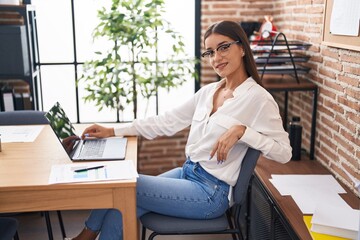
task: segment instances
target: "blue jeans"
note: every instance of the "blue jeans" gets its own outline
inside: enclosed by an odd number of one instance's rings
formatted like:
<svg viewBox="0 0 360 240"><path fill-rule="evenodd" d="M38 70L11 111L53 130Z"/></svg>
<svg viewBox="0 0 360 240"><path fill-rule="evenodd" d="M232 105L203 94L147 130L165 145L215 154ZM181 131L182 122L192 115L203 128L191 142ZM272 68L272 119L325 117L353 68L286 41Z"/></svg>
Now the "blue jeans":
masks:
<svg viewBox="0 0 360 240"><path fill-rule="evenodd" d="M208 219L215 218L222 215L229 207L228 195L230 186L226 183L216 178L205 171L198 163L194 163L187 159L182 168L176 168L158 176L154 176L140 175L137 181L137 218L149 212L154 212L170 216L195 219ZM93 210L85 224L91 230L100 232L100 236L99 240L122 240L122 217L120 211L113 209L100 209L98 210Z"/></svg>

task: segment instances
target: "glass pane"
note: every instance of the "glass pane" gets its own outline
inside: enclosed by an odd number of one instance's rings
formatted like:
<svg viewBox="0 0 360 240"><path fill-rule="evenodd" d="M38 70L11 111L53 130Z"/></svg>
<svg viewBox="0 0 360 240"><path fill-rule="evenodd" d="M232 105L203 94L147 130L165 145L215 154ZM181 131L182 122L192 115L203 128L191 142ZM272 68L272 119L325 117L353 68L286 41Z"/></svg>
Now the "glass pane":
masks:
<svg viewBox="0 0 360 240"><path fill-rule="evenodd" d="M43 90L42 92L43 96L44 110L47 111L56 103L54 102L59 102L66 112L69 118L73 122L77 122L76 112L75 77L75 72L73 66L41 66L41 72L42 86Z"/></svg>
<svg viewBox="0 0 360 240"><path fill-rule="evenodd" d="M80 101L80 122L116 122L116 110L111 109L104 107L100 112L98 111L99 107L97 106L95 102L85 102L83 98L89 94L85 89L86 84L82 79L78 84L79 97ZM145 99L139 92L137 102L138 100L138 105L137 118L143 118L147 116L156 115L156 100L153 96L149 101ZM133 107L133 103L127 104L123 102L125 109L121 112L119 117L120 121L132 121L134 118ZM80 66L78 69L79 76L82 74L82 69Z"/></svg>
<svg viewBox="0 0 360 240"><path fill-rule="evenodd" d="M41 63L58 62L74 62L72 25L71 8L71 0L65 0L60 1L52 0L33 0L32 4L36 6L37 23L39 44L40 60Z"/></svg>
<svg viewBox="0 0 360 240"><path fill-rule="evenodd" d="M152 97L149 99L144 98L140 93L138 96L138 105L137 118L140 119L147 117L156 115L156 98L154 97Z"/></svg>
<svg viewBox="0 0 360 240"><path fill-rule="evenodd" d="M86 102L85 103L84 98L88 93L85 89L85 85L83 81L80 81L78 85L79 100L79 104L80 122L116 122L116 110L109 109L104 107L101 111L101 112L98 111L99 107L98 106L97 107L95 102ZM82 73L82 69L80 65L78 69L79 77Z"/></svg>
<svg viewBox="0 0 360 240"><path fill-rule="evenodd" d="M92 34L94 30L98 23L97 11L103 7L108 8L111 4L111 0L104 0L100 1L96 0L75 0L74 2L76 15L75 20L76 36L77 54L77 58L78 62L84 62L93 59L95 56L94 51L103 51L108 48L109 43L101 39L93 40Z"/></svg>
<svg viewBox="0 0 360 240"><path fill-rule="evenodd" d="M164 18L168 20L172 24L174 32L179 32L183 38L184 43L186 48L186 54L191 57L194 57L195 41L195 0L189 0L175 1L167 0L166 3L166 12ZM164 89L159 89L159 113L163 112L170 109L175 106L187 100L193 96L195 91L195 86L194 79L189 75L186 82L182 86L173 89L169 92ZM163 47L164 42L160 44L162 52L171 50L171 46ZM178 13L186 13L186 17L180 14Z"/></svg>
<svg viewBox="0 0 360 240"><path fill-rule="evenodd" d="M159 113L172 109L173 107L183 103L189 99L193 96L195 92L195 88L194 79L189 76L188 79L183 85L168 91L164 89L160 89L158 94L159 96L159 104L158 102Z"/></svg>
<svg viewBox="0 0 360 240"><path fill-rule="evenodd" d="M172 26L172 30L180 34L183 38L184 43L186 48L186 54L190 56L194 56L194 52L195 28L195 0L184 0L180 1L166 0L165 3L165 12L163 16ZM171 38L162 36L164 37L159 40L159 55L162 56L168 56L172 49L171 42L172 44ZM185 13L186 17L182 14L178 13Z"/></svg>
<svg viewBox="0 0 360 240"><path fill-rule="evenodd" d="M79 88L80 100L80 105L79 109L80 115L80 122L116 122L116 110L111 109L107 108L103 108L100 113L98 109L98 108L95 104L95 102L87 102L85 103L83 98L84 94L84 90L83 88Z"/></svg>

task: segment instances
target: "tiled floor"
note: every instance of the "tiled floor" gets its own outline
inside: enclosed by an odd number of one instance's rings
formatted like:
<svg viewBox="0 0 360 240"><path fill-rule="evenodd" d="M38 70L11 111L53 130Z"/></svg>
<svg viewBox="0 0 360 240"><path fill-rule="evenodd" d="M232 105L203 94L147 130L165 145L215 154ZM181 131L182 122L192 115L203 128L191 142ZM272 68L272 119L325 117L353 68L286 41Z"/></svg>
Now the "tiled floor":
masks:
<svg viewBox="0 0 360 240"><path fill-rule="evenodd" d="M19 227L18 232L20 240L45 240L49 239L48 237L45 219L46 218L39 213L24 213L13 216L19 220ZM83 228L83 224L88 214L88 211L61 211L64 223L67 236L73 236L77 233ZM61 240L62 238L60 228L57 217L56 212L50 212L50 217L52 224L54 240Z"/></svg>
<svg viewBox="0 0 360 240"><path fill-rule="evenodd" d="M47 240L48 238L45 220L44 216L39 213L25 213L21 214L18 214L14 216L18 219L20 223L18 232L20 240ZM61 211L62 215L65 226L67 237L75 236L83 228L83 224L89 213L89 211L80 210L82 211ZM158 240L226 240L232 238L228 235L211 235L213 236L208 235L204 236L159 236L154 239ZM62 240L60 229L56 212L52 212L50 213L52 225L53 230L54 240Z"/></svg>

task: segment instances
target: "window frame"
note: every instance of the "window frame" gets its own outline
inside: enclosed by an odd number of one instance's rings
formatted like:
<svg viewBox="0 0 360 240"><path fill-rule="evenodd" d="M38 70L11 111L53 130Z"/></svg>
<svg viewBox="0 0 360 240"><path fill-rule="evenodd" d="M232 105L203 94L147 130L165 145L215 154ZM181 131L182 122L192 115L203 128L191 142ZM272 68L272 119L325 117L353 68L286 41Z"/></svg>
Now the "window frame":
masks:
<svg viewBox="0 0 360 240"><path fill-rule="evenodd" d="M47 66L74 66L75 94L76 116L76 123L81 123L80 114L80 107L79 88L76 83L80 77L78 73L79 67L85 63L78 60L77 52L76 25L75 20L76 16L74 0L70 0L71 12L72 42L73 50L72 49L73 57L73 62L42 62L39 56L37 64L40 70L40 77L42 67ZM194 18L195 22L194 37L195 35L194 44L194 54L195 58L200 59L201 53L201 36L201 0L194 0L195 8L195 16ZM200 78L201 65L200 62L196 63L195 70ZM194 81L195 86L194 87L196 93L200 88L200 79ZM158 114L158 107L159 97L157 93L155 97L156 110L156 114ZM41 98L41 106L43 110L43 95ZM41 89L41 95L42 95L43 89ZM40 85L42 85L41 82L41 77L40 80Z"/></svg>

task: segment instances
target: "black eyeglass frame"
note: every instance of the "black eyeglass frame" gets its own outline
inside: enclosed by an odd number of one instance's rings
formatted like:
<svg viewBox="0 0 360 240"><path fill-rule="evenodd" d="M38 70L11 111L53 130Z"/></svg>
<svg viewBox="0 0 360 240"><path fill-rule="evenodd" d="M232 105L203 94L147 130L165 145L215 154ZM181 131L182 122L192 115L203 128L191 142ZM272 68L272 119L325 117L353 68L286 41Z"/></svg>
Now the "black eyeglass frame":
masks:
<svg viewBox="0 0 360 240"><path fill-rule="evenodd" d="M215 55L215 51L217 52L222 56L221 54L221 50L220 53L219 50L220 49L225 47L226 51L231 45L241 43L238 39L237 41L235 41L227 43L222 44L219 46L214 50L208 50L206 51L201 54L201 57L206 58L210 58L214 56Z"/></svg>

